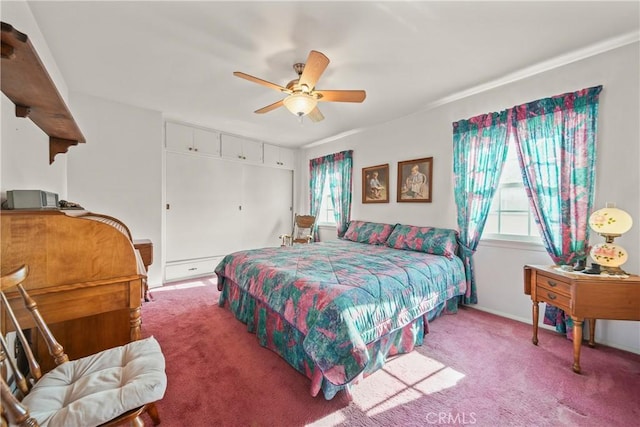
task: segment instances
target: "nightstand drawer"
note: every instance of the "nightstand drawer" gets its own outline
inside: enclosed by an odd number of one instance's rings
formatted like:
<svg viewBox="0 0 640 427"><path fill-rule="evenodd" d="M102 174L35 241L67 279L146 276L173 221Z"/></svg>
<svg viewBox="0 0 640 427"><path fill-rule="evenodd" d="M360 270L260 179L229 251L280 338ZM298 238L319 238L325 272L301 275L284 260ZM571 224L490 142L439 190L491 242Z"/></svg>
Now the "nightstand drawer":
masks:
<svg viewBox="0 0 640 427"><path fill-rule="evenodd" d="M539 287L537 290L537 297L538 301L550 303L550 304L563 310L568 311L570 307L570 297L545 288Z"/></svg>
<svg viewBox="0 0 640 427"><path fill-rule="evenodd" d="M571 293L569 284L558 279L553 277L549 277L538 273L536 280L536 286L552 292L566 296L568 298L570 297ZM537 292L542 294L542 291Z"/></svg>

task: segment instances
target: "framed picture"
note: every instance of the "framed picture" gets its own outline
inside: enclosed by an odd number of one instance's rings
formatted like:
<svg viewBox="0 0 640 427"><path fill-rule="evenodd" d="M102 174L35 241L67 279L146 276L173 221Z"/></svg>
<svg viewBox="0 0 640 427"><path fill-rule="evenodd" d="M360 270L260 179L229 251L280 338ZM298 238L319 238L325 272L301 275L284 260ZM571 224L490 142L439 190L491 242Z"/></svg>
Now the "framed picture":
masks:
<svg viewBox="0 0 640 427"><path fill-rule="evenodd" d="M362 169L362 203L389 203L389 164L384 164L375 166L367 167Z"/></svg>
<svg viewBox="0 0 640 427"><path fill-rule="evenodd" d="M397 202L432 202L432 179L433 157L398 162L397 200Z"/></svg>

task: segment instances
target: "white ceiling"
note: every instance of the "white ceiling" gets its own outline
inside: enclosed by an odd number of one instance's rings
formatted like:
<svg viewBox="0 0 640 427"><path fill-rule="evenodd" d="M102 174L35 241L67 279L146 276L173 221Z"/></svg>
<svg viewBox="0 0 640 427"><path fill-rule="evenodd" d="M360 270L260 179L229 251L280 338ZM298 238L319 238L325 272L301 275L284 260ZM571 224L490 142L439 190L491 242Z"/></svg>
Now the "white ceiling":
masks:
<svg viewBox="0 0 640 427"><path fill-rule="evenodd" d="M412 2L317 2L127 1L123 2L103 1L28 1L32 11L70 90L163 112L165 117L286 146L300 146L389 121L459 94L563 56L612 39L620 41L639 40L639 1L565 2ZM320 89L365 89L368 95L364 103L320 103L325 120L315 124L305 119L302 124L283 107L261 116L252 112L284 97L280 92L232 76L233 71L241 71L281 85L296 77L292 63L304 62L311 49L323 52L332 61L316 86Z"/></svg>

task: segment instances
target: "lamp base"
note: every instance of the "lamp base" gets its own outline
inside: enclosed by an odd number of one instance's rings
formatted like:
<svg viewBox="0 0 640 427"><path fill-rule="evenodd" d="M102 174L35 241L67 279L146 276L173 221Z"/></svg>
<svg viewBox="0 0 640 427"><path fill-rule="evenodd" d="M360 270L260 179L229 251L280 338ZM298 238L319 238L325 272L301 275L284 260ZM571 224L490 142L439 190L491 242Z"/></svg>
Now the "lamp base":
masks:
<svg viewBox="0 0 640 427"><path fill-rule="evenodd" d="M613 267L601 266L603 271L607 274L612 275L628 275L628 273L627 273L619 267Z"/></svg>

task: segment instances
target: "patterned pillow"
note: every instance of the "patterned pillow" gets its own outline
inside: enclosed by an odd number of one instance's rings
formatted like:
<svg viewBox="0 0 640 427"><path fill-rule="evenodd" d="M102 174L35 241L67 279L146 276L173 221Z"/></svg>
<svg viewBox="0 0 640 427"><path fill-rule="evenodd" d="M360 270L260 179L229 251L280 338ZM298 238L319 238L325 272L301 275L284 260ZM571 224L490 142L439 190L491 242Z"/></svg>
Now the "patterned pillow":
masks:
<svg viewBox="0 0 640 427"><path fill-rule="evenodd" d="M393 224L378 223L362 221L351 221L347 230L343 238L351 241L379 245L384 245L389 236L394 228Z"/></svg>
<svg viewBox="0 0 640 427"><path fill-rule="evenodd" d="M410 250L419 251L432 254L445 256L451 259L456 253L458 249L457 238L458 232L452 229L413 226L409 225L397 224L386 242L387 246L397 249Z"/></svg>

